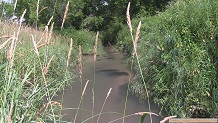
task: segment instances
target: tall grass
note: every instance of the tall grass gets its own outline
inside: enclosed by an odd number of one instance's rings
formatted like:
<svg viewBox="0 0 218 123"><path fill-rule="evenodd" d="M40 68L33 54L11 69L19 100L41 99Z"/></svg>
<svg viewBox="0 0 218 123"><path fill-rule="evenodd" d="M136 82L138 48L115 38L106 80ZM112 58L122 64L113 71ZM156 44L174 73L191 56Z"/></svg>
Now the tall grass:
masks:
<svg viewBox="0 0 218 123"><path fill-rule="evenodd" d="M62 106L57 102L51 100L55 96L56 92L62 90L74 76L66 69L67 67L66 63L67 59L67 43L71 40L57 35L52 35L52 29L51 29L47 39L44 32L36 30L28 27L19 26L7 23L0 23L0 30L2 30L0 33L1 38L0 39L0 56L1 54L0 65L1 70L0 74L1 78L0 90L1 88L0 95L1 99L0 104L1 105L0 112L0 122L47 122L52 121L56 122L60 121L61 116L56 113ZM48 38L50 42L43 46L40 46L48 41ZM74 52L72 57L73 58L77 58ZM68 57L68 62L73 60ZM76 65L72 61L70 64Z"/></svg>

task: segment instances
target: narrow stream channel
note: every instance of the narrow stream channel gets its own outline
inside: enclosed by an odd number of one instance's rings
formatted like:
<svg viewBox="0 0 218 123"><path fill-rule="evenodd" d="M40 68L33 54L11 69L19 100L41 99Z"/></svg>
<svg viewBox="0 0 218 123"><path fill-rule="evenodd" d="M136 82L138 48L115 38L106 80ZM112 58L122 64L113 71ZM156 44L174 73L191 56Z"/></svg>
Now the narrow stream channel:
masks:
<svg viewBox="0 0 218 123"><path fill-rule="evenodd" d="M105 113L100 115L99 123L107 123L123 116L119 115L124 113L123 112L126 98L126 94L130 75L133 75L130 70L129 66L124 60L124 55L120 53L108 51L108 55L102 59L98 60L95 65L95 103L94 110L95 114L101 113L100 112L108 92L111 87L112 91L107 99L102 112ZM83 66L83 87L87 80L90 80L83 98L83 109L86 109L82 112L80 109L77 118L76 123L80 123L85 120L92 116L92 107L93 103L92 98L93 94L92 93L92 89L94 77L94 64L92 59L93 57L89 58L85 58ZM79 104L81 96L81 88L79 80L75 80L70 87L66 88L64 92L63 103L63 109L64 107L63 116L63 121L69 122L73 122L73 120L77 110L74 108L77 108ZM147 102L139 102L138 98L129 92L127 103L126 115L133 114L139 112L145 112L149 111L148 108ZM140 116L131 116L126 118L125 119L125 123L140 123ZM160 110L157 105L151 102L151 111L158 114ZM159 123L162 117L158 116L153 116L153 123ZM55 100L61 100L62 93L59 93ZM149 114L144 121L146 123L150 123ZM93 118L93 123L97 123L98 116ZM122 119L112 123L122 123L123 121ZM92 119L89 120L84 123L92 123ZM82 109L82 104L79 108Z"/></svg>

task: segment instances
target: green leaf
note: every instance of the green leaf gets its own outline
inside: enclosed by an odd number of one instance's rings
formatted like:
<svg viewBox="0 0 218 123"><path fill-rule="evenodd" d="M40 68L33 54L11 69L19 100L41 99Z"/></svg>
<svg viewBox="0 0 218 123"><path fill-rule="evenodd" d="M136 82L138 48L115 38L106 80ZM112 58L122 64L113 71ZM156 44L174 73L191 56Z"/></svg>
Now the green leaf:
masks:
<svg viewBox="0 0 218 123"><path fill-rule="evenodd" d="M147 115L145 112L141 117L141 123L143 123L145 118Z"/></svg>

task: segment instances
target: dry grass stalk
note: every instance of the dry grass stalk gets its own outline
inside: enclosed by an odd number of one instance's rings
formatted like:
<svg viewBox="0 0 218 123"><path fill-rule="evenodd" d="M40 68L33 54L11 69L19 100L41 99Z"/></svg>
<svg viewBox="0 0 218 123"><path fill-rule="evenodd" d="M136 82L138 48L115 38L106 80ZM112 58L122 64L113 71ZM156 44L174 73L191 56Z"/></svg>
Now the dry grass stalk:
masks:
<svg viewBox="0 0 218 123"><path fill-rule="evenodd" d="M173 118L176 118L178 116L168 116L170 117L166 117L161 121L160 122L160 123L164 123L169 120Z"/></svg>
<svg viewBox="0 0 218 123"><path fill-rule="evenodd" d="M49 26L53 18L53 15L49 20L46 26Z"/></svg>
<svg viewBox="0 0 218 123"><path fill-rule="evenodd" d="M40 0L37 0L37 4L36 15L36 30L37 28L38 19L39 11L39 4Z"/></svg>
<svg viewBox="0 0 218 123"><path fill-rule="evenodd" d="M142 115L147 114L159 116L158 114L150 112L138 112L134 114L138 115Z"/></svg>
<svg viewBox="0 0 218 123"><path fill-rule="evenodd" d="M61 31L62 30L64 23L66 19L69 5L70 1L68 1L66 6L63 19L61 27Z"/></svg>
<svg viewBox="0 0 218 123"><path fill-rule="evenodd" d="M45 43L43 44L42 44L38 46L38 43L37 45L37 49L42 48L42 47L48 45ZM35 49L30 50L33 51Z"/></svg>
<svg viewBox="0 0 218 123"><path fill-rule="evenodd" d="M134 49L133 54L133 58L136 53L137 55L137 44L139 37L141 25L141 21L140 21L138 26L136 34L135 39L133 43Z"/></svg>
<svg viewBox="0 0 218 123"><path fill-rule="evenodd" d="M12 68L14 60L14 56L16 44L15 40L16 40L15 34L16 35L14 31L13 41L12 39L12 41L9 53L10 62L9 67Z"/></svg>
<svg viewBox="0 0 218 123"><path fill-rule="evenodd" d="M8 119L8 123L12 123L11 118L13 111L14 104L12 99L12 101L10 109L9 114L7 118Z"/></svg>
<svg viewBox="0 0 218 123"><path fill-rule="evenodd" d="M49 27L48 27L50 24L53 18L53 15L49 20L46 26L45 27L45 32L44 30L45 34L46 38L45 37L45 41L48 45L49 35ZM41 42L41 38L40 41L37 43ZM43 34L44 36L44 33Z"/></svg>
<svg viewBox="0 0 218 123"><path fill-rule="evenodd" d="M21 28L22 24L22 19L23 19L25 14L27 10L25 9L21 17L20 16L20 21L18 30L17 35L17 40L18 40ZM21 43L20 40L19 43Z"/></svg>
<svg viewBox="0 0 218 123"><path fill-rule="evenodd" d="M17 5L17 0L15 0L14 7L14 13Z"/></svg>
<svg viewBox="0 0 218 123"><path fill-rule="evenodd" d="M10 36L8 35L4 35L0 37L1 38L10 38Z"/></svg>
<svg viewBox="0 0 218 123"><path fill-rule="evenodd" d="M127 23L130 29L131 34L132 32L132 26L129 12L130 8L130 3L129 1L126 13L127 17Z"/></svg>
<svg viewBox="0 0 218 123"><path fill-rule="evenodd" d="M41 38L37 43L37 45L41 43L44 38L45 31L44 31L41 37Z"/></svg>
<svg viewBox="0 0 218 123"><path fill-rule="evenodd" d="M38 49L46 45L46 43L40 45L36 48Z"/></svg>
<svg viewBox="0 0 218 123"><path fill-rule="evenodd" d="M42 106L39 110L39 112L42 112L43 110L44 109L50 105L56 105L60 107L62 107L62 106L59 102L55 101L51 101L47 103Z"/></svg>
<svg viewBox="0 0 218 123"><path fill-rule="evenodd" d="M32 42L34 46L34 51L37 55L38 57L39 55L39 54L36 42L35 43L34 37L35 36L31 35L32 39Z"/></svg>
<svg viewBox="0 0 218 123"><path fill-rule="evenodd" d="M82 54L81 45L79 45L79 59L78 60L79 64L79 68L80 80L82 83Z"/></svg>
<svg viewBox="0 0 218 123"><path fill-rule="evenodd" d="M48 26L45 26L45 28L40 39L37 43L37 45L41 43L44 38L45 33L46 35L47 36L45 41L47 42L48 32Z"/></svg>
<svg viewBox="0 0 218 123"><path fill-rule="evenodd" d="M129 12L130 8L130 3L129 1L126 13L127 19L127 23L130 30L130 32L133 44L134 46L134 40L132 30L133 30L132 27L130 16ZM134 55L133 56L134 58Z"/></svg>
<svg viewBox="0 0 218 123"><path fill-rule="evenodd" d="M4 42L0 45L0 50L5 47L5 46L9 41L13 39L13 37L10 38Z"/></svg>
<svg viewBox="0 0 218 123"><path fill-rule="evenodd" d="M102 107L100 113L98 117L97 122L98 123L103 110L105 104L107 99L109 96L111 92L112 88L110 88L108 92Z"/></svg>
<svg viewBox="0 0 218 123"><path fill-rule="evenodd" d="M117 119L113 120L107 123L112 123L125 118L138 115L142 115L146 114L160 116L156 114L151 112L139 112L135 113L121 117Z"/></svg>
<svg viewBox="0 0 218 123"><path fill-rule="evenodd" d="M69 64L70 58L72 51L72 46L73 48L72 44L73 46L73 41L71 37L70 48L68 52L67 65L68 68Z"/></svg>
<svg viewBox="0 0 218 123"><path fill-rule="evenodd" d="M87 86L89 82L89 80L87 80L87 81L83 89L83 90L79 104L79 105L76 112L74 119L74 122L72 123L76 123L76 119L78 114L78 110L80 107L81 103L83 99L83 97L85 93Z"/></svg>
<svg viewBox="0 0 218 123"><path fill-rule="evenodd" d="M43 72L43 73L45 76L48 72L48 70L50 66L50 64L54 57L54 55L53 55L46 66Z"/></svg>
<svg viewBox="0 0 218 123"><path fill-rule="evenodd" d="M98 38L99 32L97 32L96 37L94 48L94 61L96 61L97 50Z"/></svg>
<svg viewBox="0 0 218 123"><path fill-rule="evenodd" d="M44 10L48 8L49 7L45 7L41 9L38 13L39 14Z"/></svg>
<svg viewBox="0 0 218 123"><path fill-rule="evenodd" d="M82 97L83 97L86 89L89 82L89 81L88 79L85 85L82 93Z"/></svg>
<svg viewBox="0 0 218 123"><path fill-rule="evenodd" d="M50 31L48 37L49 35L47 42L47 44L50 44L50 42L52 35L54 24L54 22L53 22L50 28Z"/></svg>

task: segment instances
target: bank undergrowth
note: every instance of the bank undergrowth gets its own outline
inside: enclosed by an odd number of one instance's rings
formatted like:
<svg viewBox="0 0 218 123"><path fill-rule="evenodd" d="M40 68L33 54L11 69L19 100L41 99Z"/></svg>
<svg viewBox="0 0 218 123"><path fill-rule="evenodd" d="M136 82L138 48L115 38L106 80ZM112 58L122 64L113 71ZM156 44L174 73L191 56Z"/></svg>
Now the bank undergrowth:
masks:
<svg viewBox="0 0 218 123"><path fill-rule="evenodd" d="M142 22L141 33L137 48L138 55L141 68L135 65L134 68L138 77L138 81L132 84L131 90L142 99L146 99L147 97L142 80L141 80L140 69L142 69L143 75L145 79L148 90L154 101L160 105L170 115L177 115L180 117L214 117L218 116L218 103L217 64L217 55L218 25L218 2L215 0L206 0L188 1L182 0L173 4L164 12L151 17L145 16L138 17L133 20L134 29L135 29L140 19ZM128 31L128 27L126 25L118 35L118 44L124 48L127 52L132 53L133 48L131 36ZM137 64L137 59L133 60Z"/></svg>

